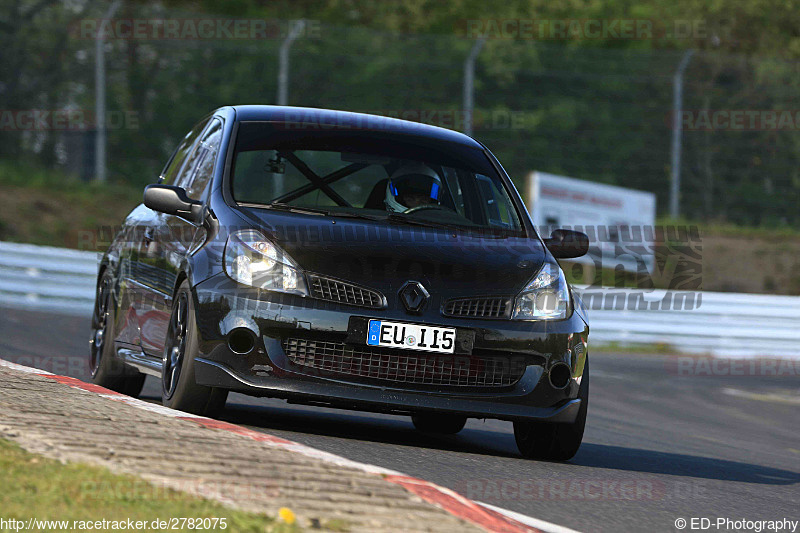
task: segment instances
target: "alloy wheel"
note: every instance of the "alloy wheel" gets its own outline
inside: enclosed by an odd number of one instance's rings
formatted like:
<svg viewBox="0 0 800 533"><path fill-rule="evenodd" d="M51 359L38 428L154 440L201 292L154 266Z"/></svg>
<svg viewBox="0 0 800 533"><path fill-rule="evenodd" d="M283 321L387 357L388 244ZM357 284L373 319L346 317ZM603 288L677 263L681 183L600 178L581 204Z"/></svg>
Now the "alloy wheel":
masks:
<svg viewBox="0 0 800 533"><path fill-rule="evenodd" d="M108 278L104 278L98 286L93 322L93 326L92 335L90 339L91 348L90 361L90 367L92 378L96 375L100 367L103 355L104 346L108 335L108 307L110 295L110 282Z"/></svg>
<svg viewBox="0 0 800 533"><path fill-rule="evenodd" d="M162 374L163 390L166 397L171 397L177 387L186 350L187 340L188 302L186 293L180 293L170 321L168 335L168 342L165 347L164 356L162 360Z"/></svg>

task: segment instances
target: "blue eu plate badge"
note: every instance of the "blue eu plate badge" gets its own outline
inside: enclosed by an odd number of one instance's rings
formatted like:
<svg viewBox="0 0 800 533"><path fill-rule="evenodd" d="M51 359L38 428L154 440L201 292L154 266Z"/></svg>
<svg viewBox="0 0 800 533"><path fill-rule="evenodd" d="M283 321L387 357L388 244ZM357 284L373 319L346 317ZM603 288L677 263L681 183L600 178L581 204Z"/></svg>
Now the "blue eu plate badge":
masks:
<svg viewBox="0 0 800 533"><path fill-rule="evenodd" d="M441 353L454 353L456 334L456 329L452 328L403 323L374 319L369 321L367 333L367 345L387 347L410 350L416 350Z"/></svg>

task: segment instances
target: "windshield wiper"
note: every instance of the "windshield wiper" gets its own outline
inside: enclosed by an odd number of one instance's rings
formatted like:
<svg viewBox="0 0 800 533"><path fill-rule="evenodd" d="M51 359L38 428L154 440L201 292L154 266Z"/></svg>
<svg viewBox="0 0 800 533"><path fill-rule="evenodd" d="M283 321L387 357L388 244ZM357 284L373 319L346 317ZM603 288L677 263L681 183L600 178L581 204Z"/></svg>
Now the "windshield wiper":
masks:
<svg viewBox="0 0 800 533"><path fill-rule="evenodd" d="M437 229L459 232L465 232L473 234L477 234L489 238L500 239L509 237L507 235L497 234L486 228L479 226L472 226L453 224L449 224L408 217L397 213L391 213L385 220L401 224L415 225Z"/></svg>
<svg viewBox="0 0 800 533"><path fill-rule="evenodd" d="M296 206L281 202L266 203L267 208L291 212L319 215L333 217L350 218L367 220L379 222L387 222L397 224L413 225L437 229L455 231L480 232L481 228L450 224L409 217L398 213L388 213L384 216L358 213L346 211L333 211L322 208L300 206Z"/></svg>
<svg viewBox="0 0 800 533"><path fill-rule="evenodd" d="M384 220L399 223L413 225L450 230L457 230L462 231L469 228L462 226L437 222L414 218L395 213L390 213Z"/></svg>
<svg viewBox="0 0 800 533"><path fill-rule="evenodd" d="M289 204L277 202L266 204L267 208L285 211L303 213L307 214L330 215L330 213L328 210L310 207L306 207L294 206Z"/></svg>
<svg viewBox="0 0 800 533"><path fill-rule="evenodd" d="M300 206L296 206L280 202L275 202L266 204L266 207L279 210L293 212L311 214L316 214L333 217L354 218L378 221L382 221L386 219L383 217L375 216L350 212L333 211L321 208Z"/></svg>

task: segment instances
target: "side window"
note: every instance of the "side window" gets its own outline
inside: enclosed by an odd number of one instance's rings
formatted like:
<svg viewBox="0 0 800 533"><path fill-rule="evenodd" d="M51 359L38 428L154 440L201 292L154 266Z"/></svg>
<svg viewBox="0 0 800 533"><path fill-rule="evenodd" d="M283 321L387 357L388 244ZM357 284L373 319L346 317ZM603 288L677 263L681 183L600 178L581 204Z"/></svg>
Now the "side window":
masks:
<svg viewBox="0 0 800 533"><path fill-rule="evenodd" d="M161 183L168 185L175 185L187 156L191 151L198 137L204 130L208 120L203 120L192 129L181 141L167 164L161 174Z"/></svg>
<svg viewBox="0 0 800 533"><path fill-rule="evenodd" d="M510 200L503 190L498 188L492 179L487 176L477 174L475 177L479 192L487 218L490 224L494 226L507 227L511 227L516 219L513 214L513 207Z"/></svg>
<svg viewBox="0 0 800 533"><path fill-rule="evenodd" d="M213 170L220 147L222 136L222 122L215 118L203 135L193 154L187 161L181 186L185 188L189 197L200 201L213 175Z"/></svg>

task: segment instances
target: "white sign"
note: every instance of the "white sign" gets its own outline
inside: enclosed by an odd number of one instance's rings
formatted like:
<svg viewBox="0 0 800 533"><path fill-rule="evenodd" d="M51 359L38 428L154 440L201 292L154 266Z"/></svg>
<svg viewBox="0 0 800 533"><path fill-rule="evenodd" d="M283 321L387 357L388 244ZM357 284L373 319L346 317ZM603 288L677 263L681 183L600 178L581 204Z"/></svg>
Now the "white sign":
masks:
<svg viewBox="0 0 800 533"><path fill-rule="evenodd" d="M529 212L541 236L547 238L554 229L571 229L586 233L590 240L590 255L577 260L586 263L597 263L601 261L604 268L614 268L620 264L628 271L636 271L644 265L651 273L654 261L653 253L656 206L655 194L631 189L534 171L528 175L527 204Z"/></svg>

